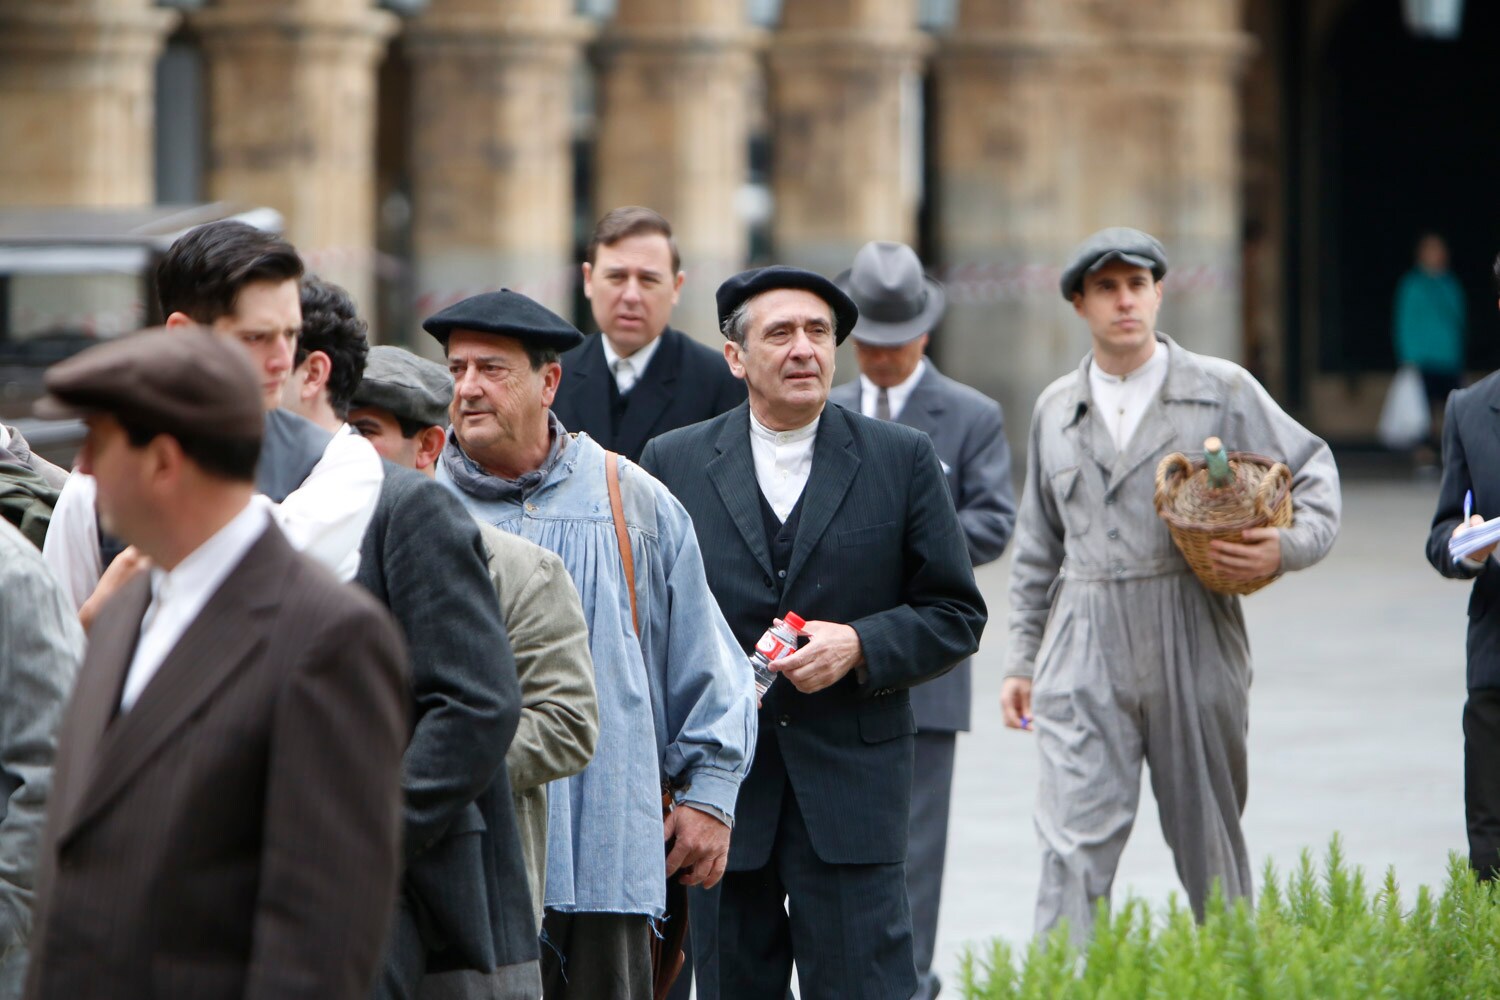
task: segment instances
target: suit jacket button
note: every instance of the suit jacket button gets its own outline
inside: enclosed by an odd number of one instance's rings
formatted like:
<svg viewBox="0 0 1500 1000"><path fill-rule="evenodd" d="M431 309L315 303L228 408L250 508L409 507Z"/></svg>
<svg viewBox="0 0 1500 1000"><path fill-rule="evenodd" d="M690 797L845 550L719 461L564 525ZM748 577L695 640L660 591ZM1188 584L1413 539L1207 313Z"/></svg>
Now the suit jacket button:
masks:
<svg viewBox="0 0 1500 1000"><path fill-rule="evenodd" d="M780 726L785 727L789 725L791 720L789 715L784 714L779 716L777 721Z"/></svg>

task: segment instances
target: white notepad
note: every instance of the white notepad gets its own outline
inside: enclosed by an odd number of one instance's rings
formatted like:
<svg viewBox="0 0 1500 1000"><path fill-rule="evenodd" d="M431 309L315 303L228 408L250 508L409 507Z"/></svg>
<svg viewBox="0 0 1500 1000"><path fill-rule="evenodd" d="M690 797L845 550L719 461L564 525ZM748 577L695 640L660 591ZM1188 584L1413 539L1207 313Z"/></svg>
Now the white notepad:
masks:
<svg viewBox="0 0 1500 1000"><path fill-rule="evenodd" d="M1487 521L1451 538L1449 544L1449 550L1454 562L1458 562L1479 550L1500 541L1500 516Z"/></svg>

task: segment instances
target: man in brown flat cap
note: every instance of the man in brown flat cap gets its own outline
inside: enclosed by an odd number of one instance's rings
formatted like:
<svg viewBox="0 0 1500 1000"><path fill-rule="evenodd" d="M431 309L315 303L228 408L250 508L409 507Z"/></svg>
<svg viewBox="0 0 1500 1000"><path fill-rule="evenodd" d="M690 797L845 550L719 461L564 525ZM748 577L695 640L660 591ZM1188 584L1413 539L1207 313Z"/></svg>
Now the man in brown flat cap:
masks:
<svg viewBox="0 0 1500 1000"><path fill-rule="evenodd" d="M83 415L89 427L79 467L96 479L101 522L153 562L101 607L59 741L52 800L41 851L28 998L169 996L362 999L369 991L393 910L399 857L400 759L406 739L404 650L390 618L371 598L292 549L252 486L265 418L256 378L242 351L204 332L151 332L93 348L49 370L40 416Z"/></svg>

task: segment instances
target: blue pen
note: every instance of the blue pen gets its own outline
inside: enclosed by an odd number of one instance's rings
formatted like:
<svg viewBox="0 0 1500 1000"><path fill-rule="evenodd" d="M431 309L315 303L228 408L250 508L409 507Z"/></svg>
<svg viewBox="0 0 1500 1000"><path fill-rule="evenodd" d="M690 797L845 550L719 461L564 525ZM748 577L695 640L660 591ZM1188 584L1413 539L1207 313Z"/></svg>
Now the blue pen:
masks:
<svg viewBox="0 0 1500 1000"><path fill-rule="evenodd" d="M1464 515L1463 519L1465 525L1468 523L1472 513L1473 503L1473 495L1472 490L1468 490L1465 495L1464 502Z"/></svg>

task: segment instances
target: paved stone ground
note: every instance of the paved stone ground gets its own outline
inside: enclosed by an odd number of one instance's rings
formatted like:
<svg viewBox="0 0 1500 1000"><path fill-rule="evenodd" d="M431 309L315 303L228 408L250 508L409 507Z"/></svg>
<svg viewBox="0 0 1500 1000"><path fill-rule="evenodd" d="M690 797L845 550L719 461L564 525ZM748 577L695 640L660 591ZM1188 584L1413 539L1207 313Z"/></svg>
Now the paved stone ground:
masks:
<svg viewBox="0 0 1500 1000"><path fill-rule="evenodd" d="M1464 695L1464 633L1468 585L1438 577L1422 553L1437 489L1434 483L1347 481L1342 535L1328 559L1245 600L1255 666L1250 727L1250 796L1245 821L1251 856L1258 871L1268 857L1282 873L1294 866L1303 847L1321 857L1332 833L1341 832L1348 857L1376 879L1392 864L1405 894L1443 881L1449 850L1465 850L1460 719ZM1005 643L1007 559L981 570L980 581L991 609L991 623L975 672L975 730L960 739L937 967L951 985L965 945L998 936L1022 947L1030 936L1039 863L1031 820L1036 778L1035 752L1028 735L1003 729L997 707ZM1157 903L1179 888L1145 780L1139 818L1119 871L1114 898L1130 893Z"/></svg>

